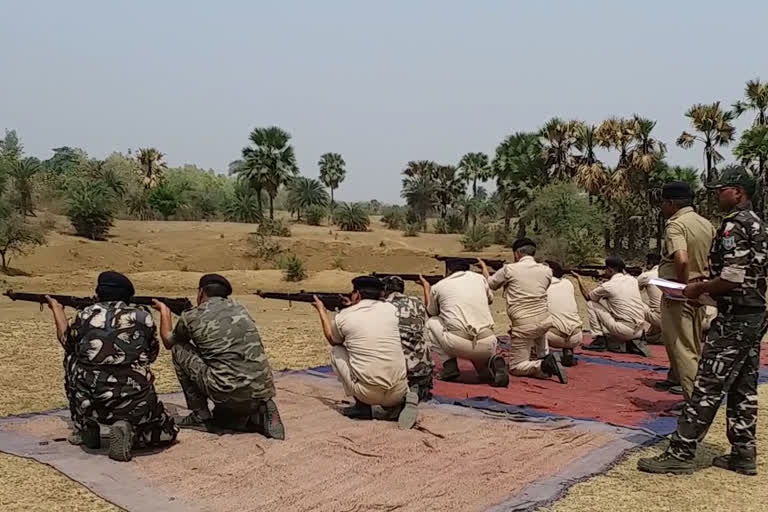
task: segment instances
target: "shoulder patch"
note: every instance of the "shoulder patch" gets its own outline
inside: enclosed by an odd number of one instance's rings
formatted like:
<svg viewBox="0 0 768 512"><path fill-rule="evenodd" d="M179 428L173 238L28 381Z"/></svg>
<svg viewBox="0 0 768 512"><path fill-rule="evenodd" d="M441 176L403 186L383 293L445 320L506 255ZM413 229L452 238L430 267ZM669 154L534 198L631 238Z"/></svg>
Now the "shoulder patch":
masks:
<svg viewBox="0 0 768 512"><path fill-rule="evenodd" d="M722 239L722 245L723 249L727 250L731 250L735 248L736 246L735 238L732 236L724 236Z"/></svg>

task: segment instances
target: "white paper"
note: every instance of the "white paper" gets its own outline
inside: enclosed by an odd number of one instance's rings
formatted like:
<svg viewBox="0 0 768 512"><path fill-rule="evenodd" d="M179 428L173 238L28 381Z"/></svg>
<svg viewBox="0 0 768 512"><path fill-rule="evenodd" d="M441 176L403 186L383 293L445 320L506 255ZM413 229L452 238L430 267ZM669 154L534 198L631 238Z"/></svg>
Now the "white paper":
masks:
<svg viewBox="0 0 768 512"><path fill-rule="evenodd" d="M687 285L677 282L659 278L654 278L649 280L649 284L656 286L662 291L665 297L671 300L687 300L683 294L683 291ZM705 305L716 306L716 303L712 297L707 294L702 294L696 302Z"/></svg>

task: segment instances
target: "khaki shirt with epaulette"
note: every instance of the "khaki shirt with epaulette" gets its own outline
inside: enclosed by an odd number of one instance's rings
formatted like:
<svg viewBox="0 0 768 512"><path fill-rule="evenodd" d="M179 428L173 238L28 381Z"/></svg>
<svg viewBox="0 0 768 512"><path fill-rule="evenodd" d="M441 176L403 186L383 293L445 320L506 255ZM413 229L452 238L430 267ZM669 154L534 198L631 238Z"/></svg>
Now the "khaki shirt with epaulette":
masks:
<svg viewBox="0 0 768 512"><path fill-rule="evenodd" d="M677 280L677 274L675 269L674 256L675 252L682 250L686 251L688 255L688 273L689 281L709 277L709 253L716 233L715 229L709 221L695 212L692 207L684 207L677 211L666 223L662 259L659 269L659 277L663 279Z"/></svg>

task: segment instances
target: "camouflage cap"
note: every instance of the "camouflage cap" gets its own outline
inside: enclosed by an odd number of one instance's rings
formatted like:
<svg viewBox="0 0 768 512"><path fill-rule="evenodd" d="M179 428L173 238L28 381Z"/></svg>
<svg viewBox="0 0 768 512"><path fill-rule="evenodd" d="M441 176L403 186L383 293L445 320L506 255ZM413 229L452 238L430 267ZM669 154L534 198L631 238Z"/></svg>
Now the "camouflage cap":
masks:
<svg viewBox="0 0 768 512"><path fill-rule="evenodd" d="M750 195L754 193L756 185L756 181L754 177L747 169L742 166L729 166L722 171L718 179L706 185L707 189L717 189L729 186L740 186L746 190Z"/></svg>

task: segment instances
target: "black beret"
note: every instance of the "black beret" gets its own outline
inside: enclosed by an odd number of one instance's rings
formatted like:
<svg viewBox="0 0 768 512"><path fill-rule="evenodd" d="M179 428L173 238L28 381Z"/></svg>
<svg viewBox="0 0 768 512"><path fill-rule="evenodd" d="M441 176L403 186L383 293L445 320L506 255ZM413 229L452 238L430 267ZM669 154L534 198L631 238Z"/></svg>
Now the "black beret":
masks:
<svg viewBox="0 0 768 512"><path fill-rule="evenodd" d="M100 273L97 279L97 289L102 288L117 289L125 291L128 296L132 296L136 293L134 287L131 281L124 275L118 272L112 271L107 271Z"/></svg>
<svg viewBox="0 0 768 512"><path fill-rule="evenodd" d="M662 199L673 200L681 200L692 199L694 196L693 192L689 184L684 182L671 182L673 183L668 183L663 186L661 195Z"/></svg>
<svg viewBox="0 0 768 512"><path fill-rule="evenodd" d="M382 291L385 287L379 278L372 276L360 276L352 279L353 290L359 290Z"/></svg>
<svg viewBox="0 0 768 512"><path fill-rule="evenodd" d="M214 284L223 286L226 290L226 294L227 296L231 295L232 291L232 287L228 280L224 277L218 274L206 274L201 277L199 283L199 288L203 288L209 285L214 285Z"/></svg>
<svg viewBox="0 0 768 512"><path fill-rule="evenodd" d="M531 246L535 248L536 248L536 245L534 241L528 238L520 238L515 241L512 246L513 251L516 251L523 247L527 246Z"/></svg>

